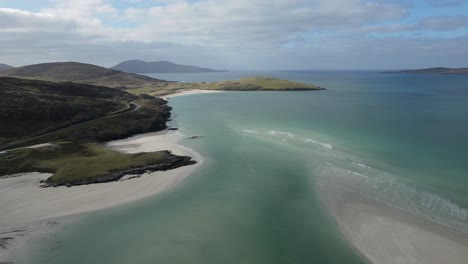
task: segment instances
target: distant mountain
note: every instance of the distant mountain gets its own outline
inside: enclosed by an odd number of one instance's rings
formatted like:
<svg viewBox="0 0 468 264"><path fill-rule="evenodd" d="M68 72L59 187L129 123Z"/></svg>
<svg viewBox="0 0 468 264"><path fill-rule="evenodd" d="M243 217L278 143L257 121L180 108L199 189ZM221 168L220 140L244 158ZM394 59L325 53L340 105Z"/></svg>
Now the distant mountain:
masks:
<svg viewBox="0 0 468 264"><path fill-rule="evenodd" d="M168 84L169 82L140 75L123 72L89 64L74 62L55 62L53 63L47 63L25 66L11 69L6 71L0 72L0 77L10 77L58 82L72 82L104 86L122 89L130 89L146 87L161 88Z"/></svg>
<svg viewBox="0 0 468 264"><path fill-rule="evenodd" d="M161 61L149 62L138 60L129 60L120 63L112 68L112 69L130 73L184 73L191 73L214 72L225 72L222 70L215 70L207 68L203 68L195 66L187 65L181 65L177 64L167 61Z"/></svg>
<svg viewBox="0 0 468 264"><path fill-rule="evenodd" d="M13 68L15 68L9 65L0 63L0 72L8 70Z"/></svg>
<svg viewBox="0 0 468 264"><path fill-rule="evenodd" d="M437 67L433 68L422 69L412 70L392 71L383 72L386 73L397 73L418 74L468 74L468 68L450 68L440 67Z"/></svg>

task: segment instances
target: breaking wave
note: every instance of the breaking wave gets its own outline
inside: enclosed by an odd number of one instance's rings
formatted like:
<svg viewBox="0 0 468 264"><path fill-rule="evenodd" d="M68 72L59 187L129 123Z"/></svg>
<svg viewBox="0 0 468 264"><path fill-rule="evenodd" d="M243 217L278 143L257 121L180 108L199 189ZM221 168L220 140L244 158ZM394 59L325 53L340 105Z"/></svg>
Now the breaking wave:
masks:
<svg viewBox="0 0 468 264"><path fill-rule="evenodd" d="M241 131L252 135L276 139L282 142L286 142L306 148L308 155L318 162L319 166L313 169L319 177L318 182L319 186L326 186L327 178L332 178L345 186L370 198L402 210L412 213L441 224L452 227L464 232L468 232L468 210L445 197L431 192L402 183L398 176L386 171L367 165L365 160L350 153L335 149L333 145L308 137L296 134L291 132L278 130L267 130L245 129Z"/></svg>
<svg viewBox="0 0 468 264"><path fill-rule="evenodd" d="M398 181L397 176L381 170L353 161L350 168L344 168L345 166L336 165L329 162L323 162L319 169L319 182L320 186L326 186L328 176L337 179L345 186L368 197L391 206L423 217L446 226L452 227L464 232L468 232L468 210L452 201L438 194L432 193Z"/></svg>
<svg viewBox="0 0 468 264"><path fill-rule="evenodd" d="M255 135L266 136L276 137L280 139L282 142L287 141L293 139L297 140L298 142L311 143L327 149L333 149L333 145L308 138L304 137L297 136L296 134L289 132L278 130L273 130L263 131L252 129L243 129L242 132Z"/></svg>

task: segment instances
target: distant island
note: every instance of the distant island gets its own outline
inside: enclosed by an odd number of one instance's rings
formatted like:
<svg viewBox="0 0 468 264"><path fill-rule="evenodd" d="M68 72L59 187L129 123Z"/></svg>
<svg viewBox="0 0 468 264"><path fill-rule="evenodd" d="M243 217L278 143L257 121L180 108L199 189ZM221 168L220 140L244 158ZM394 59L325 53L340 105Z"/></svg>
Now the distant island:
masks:
<svg viewBox="0 0 468 264"><path fill-rule="evenodd" d="M148 62L140 60L129 60L120 63L112 68L112 69L129 73L143 74L154 73L194 73L217 72L225 72L225 70L216 70L194 66L188 65L183 65L177 64L167 61L162 61Z"/></svg>
<svg viewBox="0 0 468 264"><path fill-rule="evenodd" d="M437 67L433 68L421 69L411 70L391 71L387 71L382 73L397 73L416 74L452 74L457 75L468 74L468 68L450 68L440 67Z"/></svg>
<svg viewBox="0 0 468 264"><path fill-rule="evenodd" d="M0 72L8 70L14 68L14 67L9 65L0 63Z"/></svg>

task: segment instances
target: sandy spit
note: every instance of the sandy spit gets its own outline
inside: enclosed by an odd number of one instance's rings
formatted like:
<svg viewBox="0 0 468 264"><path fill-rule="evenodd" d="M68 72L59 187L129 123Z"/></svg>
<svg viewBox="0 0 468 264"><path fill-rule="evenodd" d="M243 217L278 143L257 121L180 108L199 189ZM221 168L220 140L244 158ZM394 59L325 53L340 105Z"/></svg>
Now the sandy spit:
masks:
<svg viewBox="0 0 468 264"><path fill-rule="evenodd" d="M51 174L35 173L29 173L7 178L0 179L0 262L6 262L15 261L15 254L21 254L21 249L28 240L42 233L51 226L58 224L56 218L99 210L150 197L169 189L181 181L197 168L203 161L200 155L189 149L176 144L183 137L176 132L165 132L144 134L126 139L107 143L109 148L126 153L148 152L162 150L169 150L178 155L192 156L198 163L194 165L182 167L169 171L149 173L137 178L129 179L125 176L121 181L72 187L40 188L39 181L47 178Z"/></svg>
<svg viewBox="0 0 468 264"><path fill-rule="evenodd" d="M443 263L458 264L468 264L468 235L418 216L387 205L349 189L344 185L336 181L322 186L320 192L325 204L336 221L337 225L344 236L370 263L379 264L439 264Z"/></svg>
<svg viewBox="0 0 468 264"><path fill-rule="evenodd" d="M193 90L184 90L173 94L162 96L162 98L167 100L168 99L175 97L187 95L199 94L214 93L220 93L225 91L215 90L209 90L195 89Z"/></svg>

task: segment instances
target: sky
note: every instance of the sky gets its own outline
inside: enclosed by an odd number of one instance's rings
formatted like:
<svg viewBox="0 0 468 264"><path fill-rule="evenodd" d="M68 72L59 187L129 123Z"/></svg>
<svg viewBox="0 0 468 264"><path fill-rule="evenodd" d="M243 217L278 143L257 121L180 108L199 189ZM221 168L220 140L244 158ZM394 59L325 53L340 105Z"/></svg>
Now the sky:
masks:
<svg viewBox="0 0 468 264"><path fill-rule="evenodd" d="M77 61L110 67L124 60L137 59L149 61L168 60L176 63L231 70L340 70L409 69L441 66L450 67L468 67L468 0L232 0L145 0L0 0L0 62L16 66L55 61Z"/></svg>

